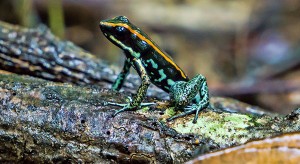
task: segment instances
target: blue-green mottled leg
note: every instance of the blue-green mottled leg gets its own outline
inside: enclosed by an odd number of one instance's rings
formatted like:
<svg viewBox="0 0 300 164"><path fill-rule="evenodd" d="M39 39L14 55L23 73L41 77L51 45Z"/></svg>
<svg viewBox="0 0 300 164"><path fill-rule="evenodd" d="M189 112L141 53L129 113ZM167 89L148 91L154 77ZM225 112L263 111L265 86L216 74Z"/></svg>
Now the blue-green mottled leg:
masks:
<svg viewBox="0 0 300 164"><path fill-rule="evenodd" d="M186 107L197 95L202 86L203 81L205 81L205 77L201 75L197 75L192 79L187 82L183 81L178 81L173 84L170 89L170 97L176 107Z"/></svg>
<svg viewBox="0 0 300 164"><path fill-rule="evenodd" d="M125 111L136 110L136 108L141 106L141 102L142 102L147 92L147 90L150 84L150 79L147 74L145 69L142 64L140 60L136 59L137 60L134 60L135 67L137 71L140 75L142 79L141 85L139 87L137 93L134 97L130 103L123 105L121 104L117 106L123 106L123 108L115 112L113 116L115 116L120 113ZM147 103L146 103L147 106L153 104Z"/></svg>
<svg viewBox="0 0 300 164"><path fill-rule="evenodd" d="M202 78L204 78L203 81L202 86L199 92L200 93L200 97L201 99L199 103L197 103L197 105L193 107L192 105L192 110L196 110L196 114L194 118L193 123L196 123L197 121L199 112L204 109L208 107L209 106L210 108L209 99L209 91L207 83L205 77Z"/></svg>
<svg viewBox="0 0 300 164"><path fill-rule="evenodd" d="M170 121L175 119L181 117L194 113L195 113L195 118L194 116L193 124L197 122L199 112L205 108L209 105L209 98L207 82L205 77L199 74L189 81L187 82L179 82L181 83L176 82L172 87L171 94L170 92L171 97L175 98L175 106L186 106L184 112L180 114L167 119L167 121ZM187 106L187 104L191 102L193 98L196 103L191 106Z"/></svg>
<svg viewBox="0 0 300 164"><path fill-rule="evenodd" d="M123 85L126 78L129 72L131 67L131 63L129 59L125 59L123 68L122 70L113 84L112 87L113 90L119 91Z"/></svg>

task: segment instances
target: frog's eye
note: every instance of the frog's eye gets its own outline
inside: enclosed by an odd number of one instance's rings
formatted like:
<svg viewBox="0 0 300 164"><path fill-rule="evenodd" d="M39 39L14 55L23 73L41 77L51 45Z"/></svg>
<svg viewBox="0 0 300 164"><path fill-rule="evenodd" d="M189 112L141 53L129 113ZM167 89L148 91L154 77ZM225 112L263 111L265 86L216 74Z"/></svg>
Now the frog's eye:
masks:
<svg viewBox="0 0 300 164"><path fill-rule="evenodd" d="M120 26L116 27L117 32L121 32L120 33L125 31L125 28L123 26Z"/></svg>

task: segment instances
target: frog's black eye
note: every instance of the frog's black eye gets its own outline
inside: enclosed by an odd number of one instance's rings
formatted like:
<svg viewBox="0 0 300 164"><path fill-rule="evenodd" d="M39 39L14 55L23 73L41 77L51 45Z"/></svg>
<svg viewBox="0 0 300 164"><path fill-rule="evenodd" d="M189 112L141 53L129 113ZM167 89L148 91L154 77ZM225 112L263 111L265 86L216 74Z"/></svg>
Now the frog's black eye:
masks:
<svg viewBox="0 0 300 164"><path fill-rule="evenodd" d="M123 26L119 26L117 27L116 28L117 32L121 33L125 31L125 28Z"/></svg>

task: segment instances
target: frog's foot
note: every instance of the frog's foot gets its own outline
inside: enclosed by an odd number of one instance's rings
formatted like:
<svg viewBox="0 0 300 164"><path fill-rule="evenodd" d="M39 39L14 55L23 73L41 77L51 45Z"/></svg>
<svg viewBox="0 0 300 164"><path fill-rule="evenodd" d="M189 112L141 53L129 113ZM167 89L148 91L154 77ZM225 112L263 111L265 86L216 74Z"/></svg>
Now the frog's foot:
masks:
<svg viewBox="0 0 300 164"><path fill-rule="evenodd" d="M110 105L115 106L124 107L128 105L128 103L124 104L120 103L109 102L105 102L104 105L105 106ZM132 98L131 97L127 97L128 100L125 100L130 103L131 101L132 103Z"/></svg>
<svg viewBox="0 0 300 164"><path fill-rule="evenodd" d="M113 118L114 117L118 114L122 112L129 111L131 111L135 109L136 108L131 107L130 104L130 103L126 104L116 104L116 106L123 106L123 108L119 110L118 110L113 114Z"/></svg>
<svg viewBox="0 0 300 164"><path fill-rule="evenodd" d="M109 105L123 107L125 107L130 103L126 104L118 103L110 102L106 102L105 105ZM148 102L150 103L142 103L141 102L140 107L145 107L150 106L155 104L157 103Z"/></svg>
<svg viewBox="0 0 300 164"><path fill-rule="evenodd" d="M200 107L194 104L195 105L185 107L184 110L185 111L177 115L171 117L167 119L168 122L178 118L183 117L187 115L189 115L195 113L195 116L193 120L193 123L196 123L198 118L198 115L200 111L206 108L206 106L202 106ZM208 106L210 107L212 106L208 105L207 108Z"/></svg>
<svg viewBox="0 0 300 164"><path fill-rule="evenodd" d="M167 122L174 120L178 118L183 117L187 115L189 115L195 112L195 110L188 110L190 111L185 111L177 115L171 117L167 119Z"/></svg>
<svg viewBox="0 0 300 164"><path fill-rule="evenodd" d="M122 107L122 109L116 111L113 115L114 118L117 114L118 114L125 111L131 111L136 109L136 107L131 106L132 99L133 98L129 97L128 98L129 103L124 104L111 102L106 102L105 105L110 105ZM144 107L153 105L156 103L142 103L138 106L140 107Z"/></svg>
<svg viewBox="0 0 300 164"><path fill-rule="evenodd" d="M118 106L124 107L121 109L116 111L113 115L114 118L117 114L118 114L122 112L128 111L132 111L136 109L138 107L132 107L130 103L126 104L110 103L108 104ZM141 103L139 107L144 107L153 105L156 103Z"/></svg>

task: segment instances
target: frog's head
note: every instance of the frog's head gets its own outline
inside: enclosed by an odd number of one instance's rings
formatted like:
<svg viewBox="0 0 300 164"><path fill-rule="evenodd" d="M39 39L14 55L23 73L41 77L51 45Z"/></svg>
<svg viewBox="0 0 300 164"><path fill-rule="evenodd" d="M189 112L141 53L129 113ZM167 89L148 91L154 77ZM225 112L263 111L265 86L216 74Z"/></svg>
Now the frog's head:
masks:
<svg viewBox="0 0 300 164"><path fill-rule="evenodd" d="M127 18L128 17L123 16L119 16L112 19L108 19L106 20L100 21L100 25L99 25L101 30L106 37L116 45L120 47L120 48L124 48L123 46L125 45L129 47L130 47L130 39L132 32L131 32L133 29L132 25Z"/></svg>
<svg viewBox="0 0 300 164"><path fill-rule="evenodd" d="M116 45L124 50L128 50L129 48L133 50L134 50L146 47L145 41L149 39L146 38L148 38L146 34L144 34L141 30L131 23L130 22L127 17L123 16L119 16L114 18L100 21L99 25L101 30L106 37L112 42Z"/></svg>

